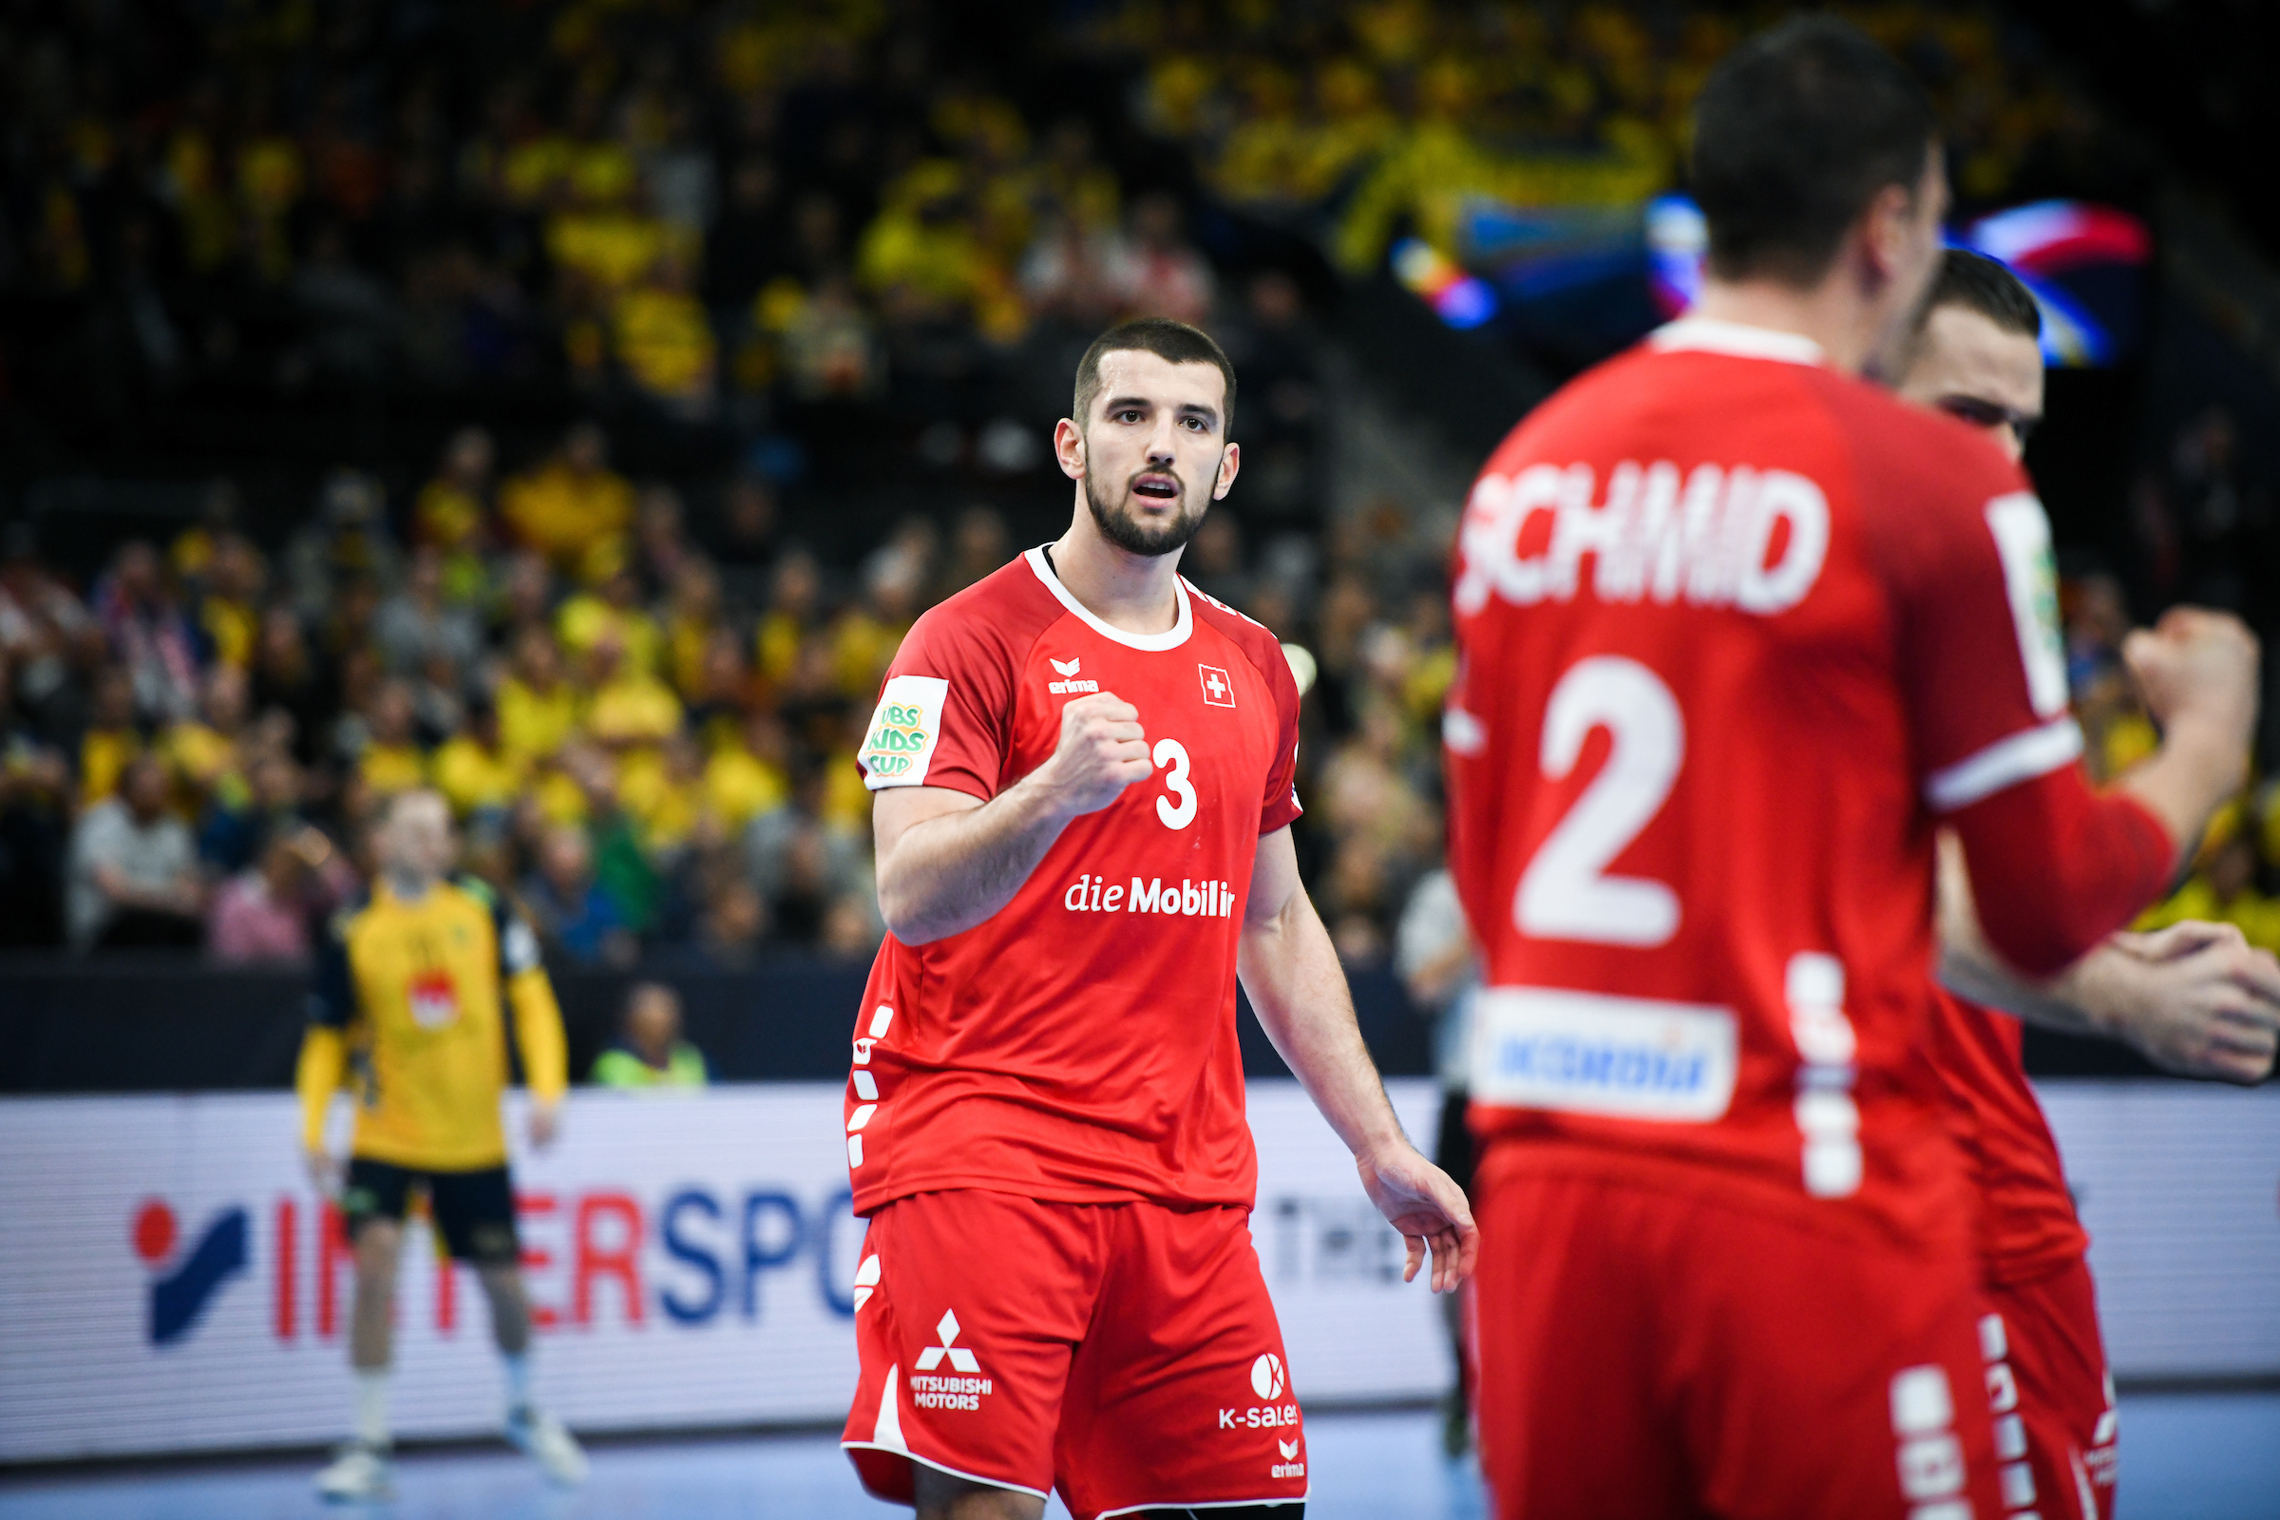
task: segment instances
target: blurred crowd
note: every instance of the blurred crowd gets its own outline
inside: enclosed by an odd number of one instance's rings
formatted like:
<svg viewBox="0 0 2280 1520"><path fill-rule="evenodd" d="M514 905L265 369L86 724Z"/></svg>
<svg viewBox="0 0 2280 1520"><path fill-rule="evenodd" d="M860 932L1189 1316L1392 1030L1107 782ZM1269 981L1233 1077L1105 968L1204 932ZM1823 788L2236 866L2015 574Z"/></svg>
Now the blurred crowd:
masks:
<svg viewBox="0 0 2280 1520"><path fill-rule="evenodd" d="M978 41L944 12L871 0L426 5L255 0L225 7L21 7L0 16L0 289L27 324L12 359L41 378L87 390L117 411L201 385L258 394L478 387L532 379L686 421L752 422L773 410L887 404L908 416L986 427L1027 342L1141 311L1198 319L1212 309L1214 276L1183 234L1181 204L1159 191L1128 193L1102 154L1086 101L1021 108L958 51Z"/></svg>
<svg viewBox="0 0 2280 1520"><path fill-rule="evenodd" d="M1089 29L1094 45L1143 62L1143 116L1154 129L1191 147L1212 190L1231 203L1314 230L1351 273L1374 269L1396 233L1407 228L1453 258L1460 252L1459 217L1480 200L1511 208L1635 205L1675 182L1691 101L1711 64L1772 12L1600 0L1574 5L1445 5L1426 0L1343 0L1303 6L1135 0L1111 7ZM2033 35L1985 6L1897 1L1837 6L1910 64L1937 92L1959 195L1969 204L2015 196L2053 168L2070 174L2096 163L2100 126Z"/></svg>
<svg viewBox="0 0 2280 1520"><path fill-rule="evenodd" d="M831 567L780 533L766 480L737 475L698 524L670 485L638 485L612 468L603 431L581 423L529 467L499 478L489 436L470 428L450 439L431 479L395 511L368 477L337 471L290 540L264 548L238 528L228 488L216 487L203 520L164 543L128 540L83 593L42 563L18 525L0 569L0 943L196 947L229 961L305 958L312 926L356 886L364 826L389 794L424 785L442 791L462 823L467 868L522 903L556 954L571 963L625 964L645 949L737 964L768 942L865 957L881 935L870 872L869 800L854 761L881 677L912 620L927 606L1002 566L1016 550L998 513L973 507L944 531L914 516L856 566ZM1439 854L1437 715L1453 669L1441 575L1452 518L1423 518L1390 501L1340 519L1323 538L1284 533L1252 553L1236 510L1214 512L1185 561L1197 585L1283 632L1307 686L1307 863L1342 951L1378 956L1409 888Z"/></svg>
<svg viewBox="0 0 2280 1520"><path fill-rule="evenodd" d="M17 543L0 569L0 714L6 724L6 939L81 947L202 943L224 960L302 957L312 922L354 885L364 823L389 794L423 785L442 791L465 827L467 867L523 903L556 953L572 962L626 963L646 943L734 961L770 938L861 956L879 936L867 870L868 803L851 758L883 667L920 607L1006 558L1003 524L984 511L963 519L951 544L917 520L871 556L848 589L800 548L774 550L774 501L756 476L725 490L712 554L697 543L672 487L637 487L610 467L605 435L586 423L528 468L497 481L490 438L473 428L452 437L432 479L395 515L368 477L336 472L301 531L268 553L235 526L229 492L218 488L205 519L167 544L127 541L83 597Z"/></svg>

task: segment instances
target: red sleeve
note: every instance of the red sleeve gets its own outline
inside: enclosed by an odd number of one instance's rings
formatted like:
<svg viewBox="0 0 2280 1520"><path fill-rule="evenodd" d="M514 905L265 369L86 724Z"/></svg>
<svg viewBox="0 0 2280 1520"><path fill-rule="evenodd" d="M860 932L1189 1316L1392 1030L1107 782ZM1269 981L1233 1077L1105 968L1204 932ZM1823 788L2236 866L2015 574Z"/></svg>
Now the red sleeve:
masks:
<svg viewBox="0 0 2280 1520"><path fill-rule="evenodd" d="M1009 747L1016 676L1013 655L1001 634L979 618L958 615L967 608L952 602L921 617L902 643L888 673L858 761L869 789L925 785L960 790L986 802L996 795Z"/></svg>
<svg viewBox="0 0 2280 1520"><path fill-rule="evenodd" d="M1989 943L2012 965L2033 976L2051 975L2078 959L2162 894L2174 869L2176 847L2161 821L2126 792L2095 793L2078 767L2068 766L2001 790L1956 812L1951 821L1963 844L1981 925Z"/></svg>
<svg viewBox="0 0 2280 1520"><path fill-rule="evenodd" d="M1900 680L1909 714L1920 794L1932 812L1949 816L1963 841L1983 926L1992 945L2021 970L2046 975L2071 962L2157 897L2170 873L2175 851L2161 823L2131 798L2094 793L2077 764L2083 739L2071 715L2048 519L2015 467L1948 419L1918 416L1868 433L1862 452L1870 546L1892 602Z"/></svg>
<svg viewBox="0 0 2280 1520"><path fill-rule="evenodd" d="M1265 649L1253 656L1254 665L1261 670L1274 694L1278 723L1276 759L1270 770L1262 800L1260 831L1262 837L1291 824L1303 811L1295 785L1296 759L1301 699L1286 656L1270 634Z"/></svg>
<svg viewBox="0 0 2280 1520"><path fill-rule="evenodd" d="M1886 514L1880 559L1893 600L1904 696L1909 709L1921 795L1934 812L1953 813L2005 788L2070 766L2081 753L2082 737L2070 714L2065 660L2056 621L2056 583L2048 521L2036 497L1989 469L1934 487L1949 499L1928 510L1919 501L1912 522L1902 503Z"/></svg>

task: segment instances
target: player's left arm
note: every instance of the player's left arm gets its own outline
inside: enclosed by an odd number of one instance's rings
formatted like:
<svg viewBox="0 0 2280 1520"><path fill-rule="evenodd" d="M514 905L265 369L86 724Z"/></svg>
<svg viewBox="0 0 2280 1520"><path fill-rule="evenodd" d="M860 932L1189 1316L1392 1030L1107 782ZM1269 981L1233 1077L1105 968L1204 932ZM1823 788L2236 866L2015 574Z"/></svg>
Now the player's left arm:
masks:
<svg viewBox="0 0 2280 1520"><path fill-rule="evenodd" d="M496 909L502 991L512 1011L515 1036L531 1098L530 1134L533 1144L542 1148L552 1143L559 1130L561 1101L568 1087L567 1043L559 1006L542 963L536 937L527 924L502 903Z"/></svg>
<svg viewBox="0 0 2280 1520"><path fill-rule="evenodd" d="M1238 974L1263 1029L1331 1126L1354 1154L1366 1193L1406 1240L1406 1281L1414 1278L1431 1247L1433 1290L1450 1292L1472 1273L1478 1248L1477 1232L1464 1192L1408 1142L1357 1027L1349 989L1333 945L1300 880L1288 826L1260 837L1239 942Z"/></svg>
<svg viewBox="0 0 2280 1520"><path fill-rule="evenodd" d="M1940 979L1951 991L2045 1027L2127 1043L2157 1067L2175 1074L2255 1086L2270 1074L2280 1042L2280 959L2251 946L2236 925L2186 921L2150 934L2118 933L2051 979L2032 979L2007 966L1988 944L1977 920L1961 848L1950 834L1941 835L1939 865Z"/></svg>

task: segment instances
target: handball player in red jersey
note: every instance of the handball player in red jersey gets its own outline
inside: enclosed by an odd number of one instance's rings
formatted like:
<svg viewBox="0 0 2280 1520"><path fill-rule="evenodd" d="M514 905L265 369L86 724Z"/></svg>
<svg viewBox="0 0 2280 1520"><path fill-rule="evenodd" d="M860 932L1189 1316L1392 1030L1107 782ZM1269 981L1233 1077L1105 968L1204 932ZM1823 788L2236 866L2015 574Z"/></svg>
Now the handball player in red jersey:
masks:
<svg viewBox="0 0 2280 1520"><path fill-rule="evenodd" d="M1433 1287L1452 1290L1472 1268L1475 1234L1464 1194L1405 1139L1358 1033L1339 961L1298 878L1290 835L1299 694L1274 634L1189 587L1176 572L1181 549L1236 478L1233 369L1211 338L1179 322L1148 318L1109 330L1084 355L1055 450L1077 493L1071 529L922 616L896 654L861 758L875 801L879 899L888 930L857 1019L845 1125L855 1209L872 1220L854 1280L861 1378L843 1442L870 1491L934 1516L1035 1518L1056 1486L1075 1515L1299 1513L1307 1491L1306 1437L1248 1224L1257 1184L1235 1019L1238 977L1275 1044L1355 1157L1365 1191L1406 1239L1411 1277L1431 1249Z"/></svg>
<svg viewBox="0 0 2280 1520"><path fill-rule="evenodd" d="M1971 910L1967 868L1949 835L1941 836L1942 990L1936 995L1936 1060L1964 1126L1959 1133L1980 1199L1978 1254L1987 1303L1980 1323L2004 1516L2111 1520L2115 1498L2118 1419L2081 1227L2053 1137L2024 1070L2021 1023L1988 1003L2063 1030L2129 1041L2158 1065L2181 1074L2254 1085L2270 1073L2280 1021L2280 963L2229 924L2183 923L2150 935L2119 934L2047 985L2028 984L2007 971L1985 946ZM1968 250L1949 249L1894 387L1904 399L1951 414L1987 434L2014 461L2044 409L2040 314L2030 291L2000 263Z"/></svg>
<svg viewBox="0 0 2280 1520"><path fill-rule="evenodd" d="M1474 1287L1482 1461L1502 1516L1989 1517L2002 1513L1980 1342L1973 1197L1931 1043L1935 827L1960 838L1987 940L2012 966L2043 976L2074 962L2158 894L2215 806L2241 782L2254 715L2255 642L2233 618L2175 611L2127 652L2168 742L2111 793L2085 783L2054 618L2048 522L2014 463L1960 422L1916 409L1857 377L1896 355L1938 265L1945 184L1930 106L1908 75L1852 26L1809 16L1750 40L1713 70L1695 110L1691 183L1709 226L1709 265L1697 313L1577 380L1537 409L1491 457L1466 508L1453 591L1461 668L1446 712L1452 868L1484 958L1471 1069L1483 1266Z"/></svg>

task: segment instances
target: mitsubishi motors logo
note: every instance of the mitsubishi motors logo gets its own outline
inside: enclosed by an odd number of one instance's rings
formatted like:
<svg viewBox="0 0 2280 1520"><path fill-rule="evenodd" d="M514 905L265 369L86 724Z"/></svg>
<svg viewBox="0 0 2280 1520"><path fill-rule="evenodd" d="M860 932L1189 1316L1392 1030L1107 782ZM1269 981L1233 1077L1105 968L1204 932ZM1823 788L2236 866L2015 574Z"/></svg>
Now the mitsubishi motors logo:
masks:
<svg viewBox="0 0 2280 1520"><path fill-rule="evenodd" d="M961 1328L953 1310L946 1311L936 1327L940 1342L919 1352L909 1384L912 1403L920 1409L977 1410L993 1390L993 1380L981 1376L978 1360L970 1350L955 1344ZM947 1361L953 1373L937 1374L933 1371Z"/></svg>
<svg viewBox="0 0 2280 1520"><path fill-rule="evenodd" d="M941 1344L923 1349L915 1362L919 1372L933 1371L947 1358L954 1371L969 1374L979 1374L978 1360L970 1350L953 1344L962 1329L953 1311L947 1310L936 1327Z"/></svg>
<svg viewBox="0 0 2280 1520"><path fill-rule="evenodd" d="M1251 1369L1251 1383L1259 1399L1270 1401L1280 1397L1285 1387L1285 1372L1280 1358L1271 1352L1257 1357Z"/></svg>

